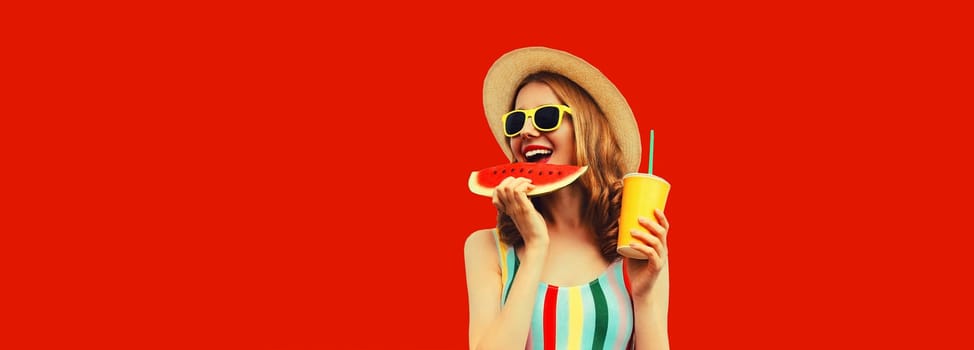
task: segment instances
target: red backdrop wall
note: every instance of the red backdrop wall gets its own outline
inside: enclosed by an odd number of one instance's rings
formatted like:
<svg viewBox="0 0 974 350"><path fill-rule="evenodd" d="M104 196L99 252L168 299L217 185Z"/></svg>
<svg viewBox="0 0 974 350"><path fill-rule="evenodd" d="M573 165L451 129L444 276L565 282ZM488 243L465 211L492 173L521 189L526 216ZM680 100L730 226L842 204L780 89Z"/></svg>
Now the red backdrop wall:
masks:
<svg viewBox="0 0 974 350"><path fill-rule="evenodd" d="M481 100L482 79L493 59L517 46L542 45L574 52L600 68L628 98L643 134L656 130L655 172L673 183L669 204L672 291L670 331L673 348L961 348L971 345L963 319L973 311L968 276L971 140L962 120L972 116L968 25L952 5L861 4L748 2L617 5L534 5L496 2L463 8L415 4L302 4L72 5L14 10L10 41L16 63L3 70L11 87L3 124L9 209L3 225L5 294L3 317L13 325L1 339L23 348L71 345L105 348L249 348L272 349L353 348L465 348L467 311L462 246L469 232L494 225L493 206L466 190L468 172L505 161L485 125Z"/></svg>

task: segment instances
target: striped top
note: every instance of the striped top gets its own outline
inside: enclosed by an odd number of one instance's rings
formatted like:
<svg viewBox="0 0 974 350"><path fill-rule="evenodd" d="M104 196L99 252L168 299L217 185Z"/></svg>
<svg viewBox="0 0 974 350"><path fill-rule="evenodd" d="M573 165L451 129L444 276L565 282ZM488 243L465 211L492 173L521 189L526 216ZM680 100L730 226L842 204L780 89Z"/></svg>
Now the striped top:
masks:
<svg viewBox="0 0 974 350"><path fill-rule="evenodd" d="M539 285L526 348L531 350L558 349L581 350L632 349L633 319L633 309L627 286L628 282L627 277L623 272L623 259L615 260L598 278L586 284L567 287L560 287L541 282ZM505 303L520 262L514 249L501 241L495 229L494 237L497 244L500 260L502 279L501 304Z"/></svg>

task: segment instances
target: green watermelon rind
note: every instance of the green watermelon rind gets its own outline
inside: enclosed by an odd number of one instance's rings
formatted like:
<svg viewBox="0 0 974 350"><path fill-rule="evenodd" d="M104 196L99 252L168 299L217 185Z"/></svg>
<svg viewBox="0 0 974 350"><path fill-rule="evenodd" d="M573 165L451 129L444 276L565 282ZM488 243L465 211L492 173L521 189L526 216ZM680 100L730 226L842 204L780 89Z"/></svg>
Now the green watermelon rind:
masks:
<svg viewBox="0 0 974 350"><path fill-rule="evenodd" d="M537 196L553 192L571 184L587 171L588 166L580 166L573 172L553 182L546 184L538 185L526 194L530 197ZM496 168L493 167L472 172L468 181L468 186L471 192L475 194L487 197L492 197L495 186L485 186L480 184L478 180L478 175L481 171ZM531 176L526 174L520 174L514 177L520 177L531 178Z"/></svg>

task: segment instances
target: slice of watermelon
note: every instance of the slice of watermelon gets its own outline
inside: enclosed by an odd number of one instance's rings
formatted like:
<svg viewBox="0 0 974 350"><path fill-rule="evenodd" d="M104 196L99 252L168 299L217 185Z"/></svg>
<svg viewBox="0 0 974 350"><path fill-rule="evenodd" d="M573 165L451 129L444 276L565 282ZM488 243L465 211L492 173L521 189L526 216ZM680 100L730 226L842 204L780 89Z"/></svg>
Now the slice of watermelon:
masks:
<svg viewBox="0 0 974 350"><path fill-rule="evenodd" d="M495 166L472 172L469 178L468 185L473 193L484 196L492 197L494 188L500 184L502 180L510 176L529 178L536 187L528 193L528 196L535 196L552 192L573 183L577 179L587 170L589 166L558 165L543 163L522 163L518 162Z"/></svg>

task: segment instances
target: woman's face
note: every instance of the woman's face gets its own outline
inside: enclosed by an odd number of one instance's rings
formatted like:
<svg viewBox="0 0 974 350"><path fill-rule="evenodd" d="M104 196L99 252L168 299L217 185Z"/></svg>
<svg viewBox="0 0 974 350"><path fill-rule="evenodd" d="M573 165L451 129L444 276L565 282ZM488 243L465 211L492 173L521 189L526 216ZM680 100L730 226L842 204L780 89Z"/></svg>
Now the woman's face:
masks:
<svg viewBox="0 0 974 350"><path fill-rule="evenodd" d="M520 133L510 138L510 145L516 160L520 162L535 162L565 165L576 165L574 129L572 117L566 113L559 128L546 132L539 131L534 126L531 119L527 119ZM515 109L525 110L548 104L563 104L548 85L538 82L531 82L526 85L518 92L515 102Z"/></svg>

